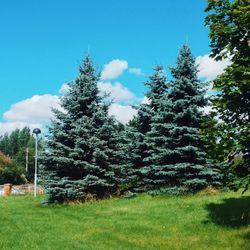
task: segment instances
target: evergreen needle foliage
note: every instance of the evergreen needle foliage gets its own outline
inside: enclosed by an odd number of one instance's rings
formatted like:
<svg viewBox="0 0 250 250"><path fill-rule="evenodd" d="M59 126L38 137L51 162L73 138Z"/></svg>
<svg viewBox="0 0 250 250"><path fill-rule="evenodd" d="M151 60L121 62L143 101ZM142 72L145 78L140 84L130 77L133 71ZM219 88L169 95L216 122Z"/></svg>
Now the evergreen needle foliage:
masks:
<svg viewBox="0 0 250 250"><path fill-rule="evenodd" d="M145 165L144 159L147 157L150 152L147 151L147 145L146 141L147 135L151 128L152 119L158 111L160 107L160 104L165 97L166 97L167 85L165 73L162 66L156 66L154 69L154 73L150 76L148 81L144 85L148 87L148 91L145 96L147 97L147 103L143 103L136 107L138 111L137 115L129 124L126 129L127 144L125 150L128 156L126 164L127 168L127 179L129 186L129 188L135 191L145 191L144 174L142 170Z"/></svg>
<svg viewBox="0 0 250 250"><path fill-rule="evenodd" d="M109 105L100 94L97 86L98 76L89 56L87 56L83 62L79 75L75 81L69 85L69 91L61 100L62 110L54 110L55 118L50 129L50 135L47 142L48 146L47 150L43 157L43 164L44 168L43 175L46 176L45 183L48 196L50 202L64 202L89 199L101 198L118 193L119 189L120 177L121 169L119 165L121 152L119 150L119 133L114 119L108 115L108 111Z"/></svg>
<svg viewBox="0 0 250 250"><path fill-rule="evenodd" d="M184 45L181 49L177 61L176 67L171 70L174 78L172 82L166 98L160 98L158 104L159 107L152 120L151 129L146 135L147 153L148 157L144 159L146 166L142 169L144 176L144 181L148 189L154 192L165 192L173 194L181 193L189 191L193 192L212 184L219 184L217 181L219 175L213 168L209 167L202 144L200 132L200 128L202 116L201 108L206 105L202 83L197 78L197 69L195 65L195 61L188 46Z"/></svg>

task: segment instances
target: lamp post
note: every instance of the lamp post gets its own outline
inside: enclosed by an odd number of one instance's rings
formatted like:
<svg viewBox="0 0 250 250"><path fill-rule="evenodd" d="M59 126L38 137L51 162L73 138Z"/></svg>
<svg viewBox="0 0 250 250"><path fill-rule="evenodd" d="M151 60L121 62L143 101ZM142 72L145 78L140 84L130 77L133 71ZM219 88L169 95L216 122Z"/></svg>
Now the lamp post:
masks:
<svg viewBox="0 0 250 250"><path fill-rule="evenodd" d="M38 128L35 128L33 131L33 132L36 136L35 154L35 167L34 182L34 197L36 197L37 191L37 156L38 140L38 134L42 133L40 132L42 131Z"/></svg>

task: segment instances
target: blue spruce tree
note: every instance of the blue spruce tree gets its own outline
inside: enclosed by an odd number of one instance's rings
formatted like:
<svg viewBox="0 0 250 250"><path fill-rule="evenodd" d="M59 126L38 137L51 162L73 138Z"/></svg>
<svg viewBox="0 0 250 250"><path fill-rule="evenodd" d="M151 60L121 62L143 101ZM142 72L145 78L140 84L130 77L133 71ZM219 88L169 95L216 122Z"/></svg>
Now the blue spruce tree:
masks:
<svg viewBox="0 0 250 250"><path fill-rule="evenodd" d="M171 70L174 78L172 82L166 98L160 99L160 106L152 120L151 129L145 138L147 146L147 152L148 156L144 158L145 166L142 170L144 174L144 181L148 190L155 192L165 192L173 194L191 191L195 191L212 184L218 184L218 173L208 164L201 140L200 129L202 114L201 108L206 105L205 94L201 83L197 77L197 68L189 47L185 45L181 48L178 58L176 67Z"/></svg>
<svg viewBox="0 0 250 250"><path fill-rule="evenodd" d="M98 76L89 56L83 61L83 65L80 69L80 73L76 80L69 85L69 90L67 94L61 98L61 102L62 110L54 110L55 118L49 130L50 132L47 143L47 148L45 153L42 158L43 162L43 175L46 177L44 181L49 202L58 202L81 201L89 199L96 199L118 194L119 190L121 169L119 165L119 161L121 153L119 143L119 131L118 126L113 117L108 116L108 111L109 105L100 94L97 87Z"/></svg>
<svg viewBox="0 0 250 250"><path fill-rule="evenodd" d="M127 155L126 170L127 168L127 184L129 185L128 189L131 191L145 191L145 187L143 178L144 174L141 170L142 170L145 165L144 159L148 156L149 152L147 150L146 138L148 133L151 129L152 119L159 109L161 101L165 99L167 91L167 85L165 73L162 66L156 66L154 69L154 73L150 76L148 81L145 82L145 86L148 87L148 91L145 96L146 96L149 102L141 104L136 108L138 111L137 115L134 118L129 124L126 129L127 141L126 147Z"/></svg>

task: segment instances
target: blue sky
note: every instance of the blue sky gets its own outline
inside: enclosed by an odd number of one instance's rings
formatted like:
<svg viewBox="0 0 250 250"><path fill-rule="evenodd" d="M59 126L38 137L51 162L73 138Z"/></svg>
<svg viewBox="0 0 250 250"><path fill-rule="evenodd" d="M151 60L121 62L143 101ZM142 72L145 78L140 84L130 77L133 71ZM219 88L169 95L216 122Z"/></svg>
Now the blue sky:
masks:
<svg viewBox="0 0 250 250"><path fill-rule="evenodd" d="M146 76L152 72L152 67L156 64L162 64L166 66L173 66L180 46L186 42L190 45L195 56L201 56L209 54L209 47L208 30L204 26L206 0L178 0L174 1L166 0L88 0L45 0L41 1L27 0L10 0L0 2L0 28L1 32L0 47L1 56L0 67L0 82L1 86L0 99L0 123L17 121L14 112L12 118L3 114L11 110L11 105L30 98L35 95L57 95L62 84L75 78L80 62L88 50L98 68L101 72L104 65L116 59L127 63L127 67L115 78L107 80L112 84L118 81L121 86L130 91L135 97L143 97L144 88L142 84ZM141 74L130 73L132 67L142 70Z"/></svg>

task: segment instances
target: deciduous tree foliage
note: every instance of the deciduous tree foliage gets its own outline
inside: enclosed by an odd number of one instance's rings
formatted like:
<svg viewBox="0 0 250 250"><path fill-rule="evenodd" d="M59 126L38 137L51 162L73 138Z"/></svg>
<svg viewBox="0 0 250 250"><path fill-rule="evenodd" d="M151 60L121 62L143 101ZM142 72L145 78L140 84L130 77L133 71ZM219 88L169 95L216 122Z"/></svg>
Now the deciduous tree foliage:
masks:
<svg viewBox="0 0 250 250"><path fill-rule="evenodd" d="M8 134L6 134L0 137L0 149L4 154L9 156L12 162L12 164L18 166L18 168L27 179L29 181L33 181L34 173L34 166L35 144L35 140L31 133L30 129L27 127L22 128L24 129L17 129L12 132ZM26 151L27 147L29 151L28 158L28 171L27 173L25 169L26 167ZM42 147L42 141L40 138L39 143L39 148L41 151Z"/></svg>
<svg viewBox="0 0 250 250"><path fill-rule="evenodd" d="M27 181L24 174L23 168L19 166L15 163L8 157L5 155L0 151L0 185L7 184L5 183L17 184L21 184L26 182Z"/></svg>
<svg viewBox="0 0 250 250"><path fill-rule="evenodd" d="M241 178L235 178L230 185L238 188L242 186L248 189L250 182L250 145L249 141L250 131L250 49L250 39L249 35L250 21L250 0L237 0L233 1L225 0L208 0L208 4L206 10L208 14L205 21L210 30L209 37L210 35L212 52L211 56L217 60L220 60L225 57L230 56L232 63L214 82L214 89L220 93L215 96L213 103L217 110L220 119L221 119L234 130L235 136L234 140L237 140L237 146L234 150L243 153L244 163L238 168L233 168L233 173ZM232 140L230 137L228 140Z"/></svg>

